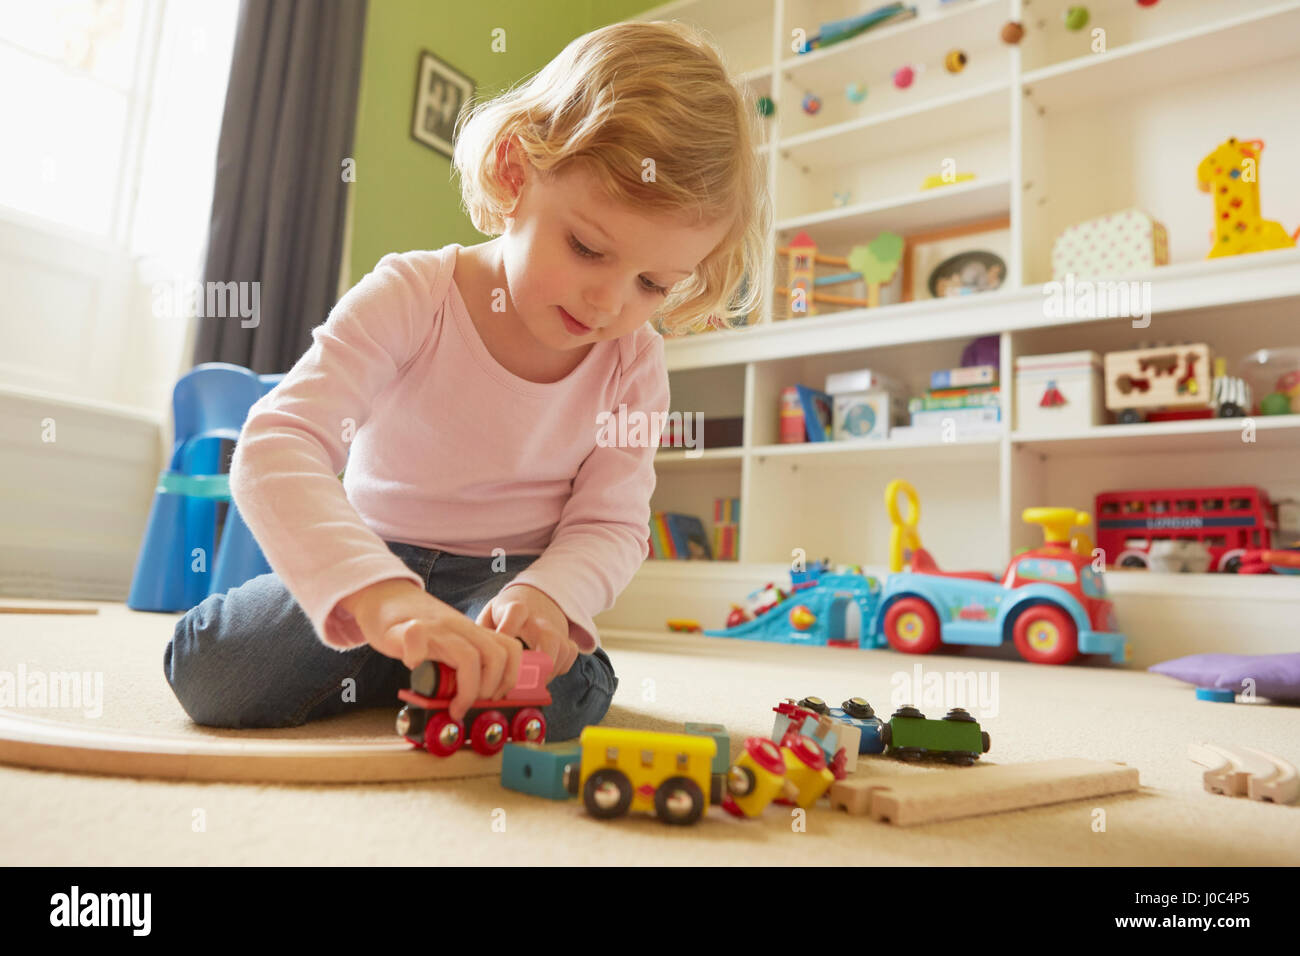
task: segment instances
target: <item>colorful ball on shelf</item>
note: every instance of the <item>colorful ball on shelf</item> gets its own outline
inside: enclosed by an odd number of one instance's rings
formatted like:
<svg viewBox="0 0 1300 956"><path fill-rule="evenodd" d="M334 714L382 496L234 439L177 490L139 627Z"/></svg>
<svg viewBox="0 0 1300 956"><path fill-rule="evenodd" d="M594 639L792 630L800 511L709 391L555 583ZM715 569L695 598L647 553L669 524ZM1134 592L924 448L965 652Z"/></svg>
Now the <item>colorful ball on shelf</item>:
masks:
<svg viewBox="0 0 1300 956"><path fill-rule="evenodd" d="M802 631L806 631L811 628L817 619L816 615L805 605L797 605L790 610L789 615L790 624L797 630Z"/></svg>
<svg viewBox="0 0 1300 956"><path fill-rule="evenodd" d="M1076 31L1083 29L1087 24L1089 20L1089 12L1087 6L1075 5L1067 8L1064 13L1064 23L1067 30Z"/></svg>
<svg viewBox="0 0 1300 956"><path fill-rule="evenodd" d="M822 104L821 98L811 93L804 95L801 106L804 112L809 115L814 115L818 113Z"/></svg>
<svg viewBox="0 0 1300 956"><path fill-rule="evenodd" d="M893 84L897 89L906 89L911 86L915 78L915 70L910 66L904 66L895 71L892 78Z"/></svg>
<svg viewBox="0 0 1300 956"><path fill-rule="evenodd" d="M867 93L867 89L865 84L857 83L851 83L846 86L845 94L847 99L853 103L860 103L865 100Z"/></svg>
<svg viewBox="0 0 1300 956"><path fill-rule="evenodd" d="M961 72L967 64L968 60L966 53L960 49L955 49L948 52L944 61L944 65L948 72L955 74Z"/></svg>
<svg viewBox="0 0 1300 956"><path fill-rule="evenodd" d="M1013 21L1008 21L1001 29L1000 35L1003 42L1009 44L1018 44L1024 36L1025 31L1023 27L1019 22Z"/></svg>
<svg viewBox="0 0 1300 956"><path fill-rule="evenodd" d="M771 117L775 111L775 104L771 97L767 96L760 96L756 102L756 107L759 114L763 117Z"/></svg>
<svg viewBox="0 0 1300 956"><path fill-rule="evenodd" d="M1291 399L1283 392L1273 392L1260 400L1260 413L1265 416L1291 414Z"/></svg>

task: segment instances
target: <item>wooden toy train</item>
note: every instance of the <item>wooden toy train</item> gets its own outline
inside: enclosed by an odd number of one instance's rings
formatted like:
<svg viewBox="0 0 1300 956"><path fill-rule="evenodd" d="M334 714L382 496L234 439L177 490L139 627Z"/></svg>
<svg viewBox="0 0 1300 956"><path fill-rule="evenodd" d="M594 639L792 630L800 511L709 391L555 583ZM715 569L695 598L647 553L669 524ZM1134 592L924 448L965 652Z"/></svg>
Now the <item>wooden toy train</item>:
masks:
<svg viewBox="0 0 1300 956"><path fill-rule="evenodd" d="M541 708L553 703L546 686L552 667L551 660L542 651L524 650L521 654L519 673L515 686L503 699L477 699L461 721L453 720L448 708L456 693L456 670L437 661L426 661L411 671L410 690L400 690L397 696L407 704L399 712L396 723L397 732L417 747L423 747L436 756L449 756L466 745L485 757L498 753L508 741L539 743L545 740L546 724Z"/></svg>
<svg viewBox="0 0 1300 956"><path fill-rule="evenodd" d="M1251 389L1243 379L1227 375L1224 359L1211 360L1210 347L1204 343L1106 353L1104 359L1105 407L1116 413L1119 424L1193 418L1240 417L1250 414L1252 407Z"/></svg>

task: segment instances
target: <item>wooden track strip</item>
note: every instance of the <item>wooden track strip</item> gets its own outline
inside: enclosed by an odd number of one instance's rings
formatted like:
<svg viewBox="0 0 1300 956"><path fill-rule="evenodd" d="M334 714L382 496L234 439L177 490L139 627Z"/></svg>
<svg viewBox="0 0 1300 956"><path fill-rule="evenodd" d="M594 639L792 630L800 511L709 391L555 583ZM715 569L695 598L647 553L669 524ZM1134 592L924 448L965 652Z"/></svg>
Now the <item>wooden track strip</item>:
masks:
<svg viewBox="0 0 1300 956"><path fill-rule="evenodd" d="M1133 791L1139 789L1139 771L1124 764L1073 758L1018 764L992 765L897 778L871 786L869 811L872 818L904 826L943 821Z"/></svg>
<svg viewBox="0 0 1300 956"><path fill-rule="evenodd" d="M85 724L73 724L0 710L0 763L57 771L196 781L294 783L366 783L499 776L502 756L484 757L468 751L440 759L415 748L395 735L392 740L335 744L253 737L210 738L148 735L98 729Z"/></svg>
<svg viewBox="0 0 1300 956"><path fill-rule="evenodd" d="M26 605L8 605L0 604L0 614L42 614L65 615L94 615L99 613L99 607L69 607Z"/></svg>

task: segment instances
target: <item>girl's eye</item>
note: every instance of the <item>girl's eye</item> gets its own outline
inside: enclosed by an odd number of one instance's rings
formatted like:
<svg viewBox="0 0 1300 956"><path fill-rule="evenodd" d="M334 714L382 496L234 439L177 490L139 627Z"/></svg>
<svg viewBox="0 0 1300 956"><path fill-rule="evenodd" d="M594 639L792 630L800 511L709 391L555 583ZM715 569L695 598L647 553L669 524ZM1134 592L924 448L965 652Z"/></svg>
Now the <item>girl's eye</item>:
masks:
<svg viewBox="0 0 1300 956"><path fill-rule="evenodd" d="M669 291L667 287L660 286L654 283L649 279L642 277L643 286L648 292L652 292L660 295L666 297Z"/></svg>
<svg viewBox="0 0 1300 956"><path fill-rule="evenodd" d="M569 244L576 254L582 257L591 259L600 258L600 254L593 251L586 247L572 235L569 235ZM668 295L669 291L667 287L660 286L643 276L641 280L645 291L654 293L664 297Z"/></svg>
<svg viewBox="0 0 1300 956"><path fill-rule="evenodd" d="M570 235L569 242L574 251L578 254L586 258L599 258L600 253L596 253L581 244L574 236Z"/></svg>

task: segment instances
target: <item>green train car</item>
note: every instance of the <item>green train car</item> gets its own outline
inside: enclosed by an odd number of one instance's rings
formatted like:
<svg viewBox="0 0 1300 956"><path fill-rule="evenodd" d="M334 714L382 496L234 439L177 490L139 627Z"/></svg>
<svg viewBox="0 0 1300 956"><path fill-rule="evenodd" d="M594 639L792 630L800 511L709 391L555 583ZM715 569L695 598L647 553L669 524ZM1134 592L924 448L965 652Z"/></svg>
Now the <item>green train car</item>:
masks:
<svg viewBox="0 0 1300 956"><path fill-rule="evenodd" d="M974 718L965 709L953 708L942 720L927 719L917 708L908 705L898 709L880 731L888 755L912 760L924 758L943 759L955 764L969 766L991 747L989 734L981 730Z"/></svg>

